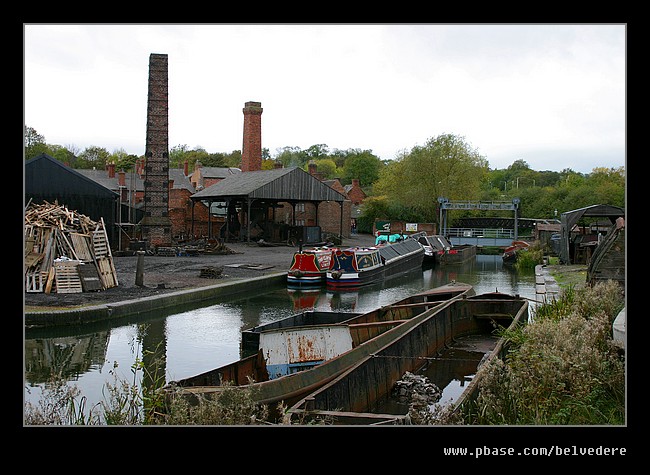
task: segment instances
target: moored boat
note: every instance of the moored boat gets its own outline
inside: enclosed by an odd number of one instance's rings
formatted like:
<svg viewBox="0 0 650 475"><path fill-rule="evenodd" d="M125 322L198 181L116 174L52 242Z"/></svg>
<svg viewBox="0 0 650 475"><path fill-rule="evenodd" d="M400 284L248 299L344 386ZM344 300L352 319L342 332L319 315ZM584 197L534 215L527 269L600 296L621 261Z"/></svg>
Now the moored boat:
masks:
<svg viewBox="0 0 650 475"><path fill-rule="evenodd" d="M517 252L528 249L531 245L527 242L522 240L513 240L510 246L506 247L502 255L502 259L504 264L514 264L517 259Z"/></svg>
<svg viewBox="0 0 650 475"><path fill-rule="evenodd" d="M332 261L329 269L326 274L326 288L333 290L356 289L363 286L391 278L414 269L421 268L424 257L424 250L422 246L417 240L406 237L405 239L397 242L365 247L352 247L344 249L337 249L332 255Z"/></svg>
<svg viewBox="0 0 650 475"><path fill-rule="evenodd" d="M473 295L474 291L471 285L453 282L452 283L422 292L366 313L350 315L347 319L339 312L329 317L323 312L312 322L300 321L298 326L291 326L291 322L280 322L269 326L250 329L248 338L259 338L258 351L254 354L229 364L192 377L170 382L166 387L166 391L180 391L182 395L192 398L202 396L209 397L222 391L225 386L252 390L251 394L255 401L261 404L269 404L284 401L288 404L295 402L303 395L318 388L346 370L361 359L394 340L403 337L421 318L454 300ZM335 323L323 323L325 317Z"/></svg>
<svg viewBox="0 0 650 475"><path fill-rule="evenodd" d="M469 244L454 245L442 235L423 235L418 238L418 240L425 250L424 264L449 265L460 264L476 257L477 250L477 246Z"/></svg>
<svg viewBox="0 0 650 475"><path fill-rule="evenodd" d="M528 301L522 297L494 292L451 301L436 311L425 314L403 337L392 341L376 351L360 360L353 366L316 390L306 395L287 410L290 417L308 421L312 418L326 418L337 423L391 424L406 423L407 417L405 413L379 413L373 411L379 401L390 396L395 384L406 372L417 373L428 365L435 364L441 351L459 339L476 335L491 336L494 343L484 348L485 354L478 364L477 373L453 403L453 411L470 398L475 397L480 377L480 369L488 360L504 356L506 341L502 338L494 339L495 328L513 328L528 321Z"/></svg>
<svg viewBox="0 0 650 475"><path fill-rule="evenodd" d="M287 285L292 288L313 287L322 286L325 282L325 275L331 264L332 254L336 248L322 247L313 247L315 248L300 249L293 255L291 264L287 273Z"/></svg>

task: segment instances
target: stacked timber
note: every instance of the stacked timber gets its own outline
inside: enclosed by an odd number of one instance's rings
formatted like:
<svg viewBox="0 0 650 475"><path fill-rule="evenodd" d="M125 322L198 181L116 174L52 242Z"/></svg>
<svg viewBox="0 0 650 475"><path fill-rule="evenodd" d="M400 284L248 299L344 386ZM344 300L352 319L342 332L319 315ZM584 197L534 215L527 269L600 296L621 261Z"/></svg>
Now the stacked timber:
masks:
<svg viewBox="0 0 650 475"><path fill-rule="evenodd" d="M84 215L68 209L64 206L46 202L42 204L29 204L25 211L25 231L24 235L25 249L24 267L25 271L25 292L70 293L104 290L118 285L117 274L114 265L103 218L96 222Z"/></svg>

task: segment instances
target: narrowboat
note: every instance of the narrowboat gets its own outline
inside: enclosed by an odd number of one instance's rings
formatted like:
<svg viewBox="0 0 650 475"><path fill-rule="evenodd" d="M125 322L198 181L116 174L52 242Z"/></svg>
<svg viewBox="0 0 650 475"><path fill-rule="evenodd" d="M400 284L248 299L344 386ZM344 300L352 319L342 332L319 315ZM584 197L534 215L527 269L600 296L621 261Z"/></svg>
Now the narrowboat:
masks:
<svg viewBox="0 0 650 475"><path fill-rule="evenodd" d="M417 240L407 237L404 240L367 247L352 247L344 249L338 249L333 252L330 268L326 273L326 287L330 290L336 290L357 289L362 286L386 280L409 271L422 267L424 256L424 250L422 246Z"/></svg>
<svg viewBox="0 0 650 475"><path fill-rule="evenodd" d="M290 267L287 273L287 284L289 288L317 287L322 286L325 282L326 273L330 266L333 252L336 248L324 247L313 247L315 248L301 249L294 253Z"/></svg>
<svg viewBox="0 0 650 475"><path fill-rule="evenodd" d="M443 235L424 235L419 237L418 240L425 250L424 264L428 264L445 265L460 264L476 257L477 250L477 246L469 244L453 245Z"/></svg>
<svg viewBox="0 0 650 475"><path fill-rule="evenodd" d="M502 256L503 263L509 265L516 263L518 251L522 251L527 249L531 246L528 242L520 240L516 240L511 242L510 246L506 247Z"/></svg>

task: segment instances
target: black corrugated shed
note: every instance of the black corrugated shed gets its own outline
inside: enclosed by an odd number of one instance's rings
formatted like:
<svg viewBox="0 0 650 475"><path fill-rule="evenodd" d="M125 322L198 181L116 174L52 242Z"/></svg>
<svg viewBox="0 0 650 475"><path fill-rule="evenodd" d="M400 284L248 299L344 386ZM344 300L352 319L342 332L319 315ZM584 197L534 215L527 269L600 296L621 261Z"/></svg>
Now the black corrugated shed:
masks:
<svg viewBox="0 0 650 475"><path fill-rule="evenodd" d="M33 203L55 202L77 212L87 216L93 220L98 221L103 218L111 245L116 242L117 231L115 225L119 195L94 181L86 177L47 154L41 154L25 162L25 205L31 200Z"/></svg>

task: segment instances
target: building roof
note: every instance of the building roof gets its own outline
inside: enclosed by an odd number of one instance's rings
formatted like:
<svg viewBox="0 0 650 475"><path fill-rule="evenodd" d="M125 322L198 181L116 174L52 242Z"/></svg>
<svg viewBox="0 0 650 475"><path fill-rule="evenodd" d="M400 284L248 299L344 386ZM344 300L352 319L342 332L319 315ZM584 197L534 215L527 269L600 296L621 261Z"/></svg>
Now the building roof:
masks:
<svg viewBox="0 0 650 475"><path fill-rule="evenodd" d="M65 196L70 194L83 195L87 196L92 195L104 196L113 200L117 194L111 188L68 166L49 155L43 153L25 162L25 194L46 194L53 193ZM74 178L72 182L65 177Z"/></svg>
<svg viewBox="0 0 650 475"><path fill-rule="evenodd" d="M189 177L184 174L184 169L170 168L169 171L169 179L173 181L173 189L186 189L193 193L196 191L190 180Z"/></svg>
<svg viewBox="0 0 650 475"><path fill-rule="evenodd" d="M107 170L83 169L78 169L77 172L97 183L113 191L119 190L119 172L115 173L114 177L110 177ZM183 169L173 168L169 168L169 179L173 181L173 189L186 189L193 193L195 190L188 177L184 173ZM125 172L125 187L130 190L139 191L144 191L144 179L134 172Z"/></svg>
<svg viewBox="0 0 650 475"><path fill-rule="evenodd" d="M234 167L209 167L201 166L200 171L201 175L205 178L217 178L222 179L235 174L242 173L241 169Z"/></svg>
<svg viewBox="0 0 650 475"><path fill-rule="evenodd" d="M321 201L334 201L341 202L346 200L345 196L325 184L310 174L297 167L245 172L231 175L191 196L192 200L206 200L221 201L227 199L249 199L253 198L277 201L294 201L298 202Z"/></svg>

